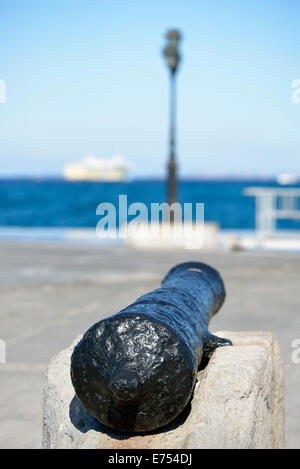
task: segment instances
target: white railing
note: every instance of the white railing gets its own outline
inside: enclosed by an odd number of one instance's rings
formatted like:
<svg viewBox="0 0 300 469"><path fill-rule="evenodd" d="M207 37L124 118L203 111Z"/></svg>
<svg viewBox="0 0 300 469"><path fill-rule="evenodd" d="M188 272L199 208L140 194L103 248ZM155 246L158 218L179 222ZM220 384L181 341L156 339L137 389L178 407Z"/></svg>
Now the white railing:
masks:
<svg viewBox="0 0 300 469"><path fill-rule="evenodd" d="M255 216L256 220L256 230L262 234L267 234L276 231L276 219L289 219L300 220L300 206L298 200L300 197L300 188L283 188L261 187L250 187L243 190L245 196L254 196L256 200L256 212Z"/></svg>

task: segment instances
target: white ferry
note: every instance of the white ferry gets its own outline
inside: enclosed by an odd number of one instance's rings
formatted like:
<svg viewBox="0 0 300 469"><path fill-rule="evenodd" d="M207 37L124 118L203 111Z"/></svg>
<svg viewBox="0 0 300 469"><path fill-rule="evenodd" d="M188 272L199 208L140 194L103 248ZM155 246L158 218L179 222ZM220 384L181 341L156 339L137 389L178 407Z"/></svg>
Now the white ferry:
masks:
<svg viewBox="0 0 300 469"><path fill-rule="evenodd" d="M66 180L73 181L94 181L117 182L125 180L127 177L129 165L122 156L115 156L109 159L97 158L94 156L85 156L82 160L66 165L63 170L63 175Z"/></svg>
<svg viewBox="0 0 300 469"><path fill-rule="evenodd" d="M277 180L278 184L283 185L288 185L297 184L299 180L299 179L297 175L293 173L282 173L277 176Z"/></svg>

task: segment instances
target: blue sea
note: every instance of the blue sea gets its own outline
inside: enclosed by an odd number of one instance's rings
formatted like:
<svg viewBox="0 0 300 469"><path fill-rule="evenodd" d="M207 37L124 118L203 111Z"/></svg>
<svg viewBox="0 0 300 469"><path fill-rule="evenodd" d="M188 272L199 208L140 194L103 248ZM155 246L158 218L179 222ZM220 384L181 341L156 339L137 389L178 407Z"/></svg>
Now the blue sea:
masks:
<svg viewBox="0 0 300 469"><path fill-rule="evenodd" d="M118 208L118 196L125 194L128 198L128 204L136 202L144 202L149 209L152 202L164 202L166 193L165 182L161 180L134 180L130 182L113 183L93 182L69 182L59 179L6 179L0 181L0 226L9 230L14 227L31 228L95 228L100 217L96 215L96 206L102 202L111 202ZM270 187L279 187L275 180L227 180L181 180L179 184L179 202L205 203L205 221L213 221L218 223L222 230L253 230L255 226L255 198L243 196L243 190L247 187L257 186ZM292 230L300 229L300 221L294 220L279 220L277 228Z"/></svg>

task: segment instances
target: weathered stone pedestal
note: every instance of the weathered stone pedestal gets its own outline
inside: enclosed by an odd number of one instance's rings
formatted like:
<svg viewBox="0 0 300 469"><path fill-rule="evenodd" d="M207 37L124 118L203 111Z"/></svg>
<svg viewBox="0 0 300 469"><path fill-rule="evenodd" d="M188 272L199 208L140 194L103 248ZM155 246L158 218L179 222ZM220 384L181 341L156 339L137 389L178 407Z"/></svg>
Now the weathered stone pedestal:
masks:
<svg viewBox="0 0 300 469"><path fill-rule="evenodd" d="M159 449L236 448L284 448L284 382L282 361L278 344L274 335L268 332L234 332L222 331L215 334L232 340L234 347L225 347L216 349L206 368L199 372L193 398L187 409L174 421L166 427L151 433L138 435L124 434L108 429L99 423L83 409L74 393L70 378L70 359L73 349L79 338L67 349L60 353L52 359L47 372L44 391L43 413L43 448L56 448L128 449L137 448Z"/></svg>

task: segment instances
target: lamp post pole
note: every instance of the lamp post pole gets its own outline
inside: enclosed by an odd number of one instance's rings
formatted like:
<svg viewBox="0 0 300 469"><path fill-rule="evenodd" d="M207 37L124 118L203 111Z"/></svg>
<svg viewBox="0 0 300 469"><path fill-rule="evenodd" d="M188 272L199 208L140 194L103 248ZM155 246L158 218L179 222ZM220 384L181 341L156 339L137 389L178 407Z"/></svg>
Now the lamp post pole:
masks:
<svg viewBox="0 0 300 469"><path fill-rule="evenodd" d="M178 43L180 39L180 33L176 30L169 30L166 35L168 40L167 44L163 51L165 57L170 71L170 135L169 146L170 144L169 153L167 184L167 199L169 205L177 201L177 170L175 146L176 142L176 72L180 59L180 55L178 51Z"/></svg>
<svg viewBox="0 0 300 469"><path fill-rule="evenodd" d="M169 140L170 150L168 166L168 180L167 185L168 203L171 204L177 201L177 168L175 152L175 148L176 116L176 80L175 73L171 72L170 75L170 142Z"/></svg>

